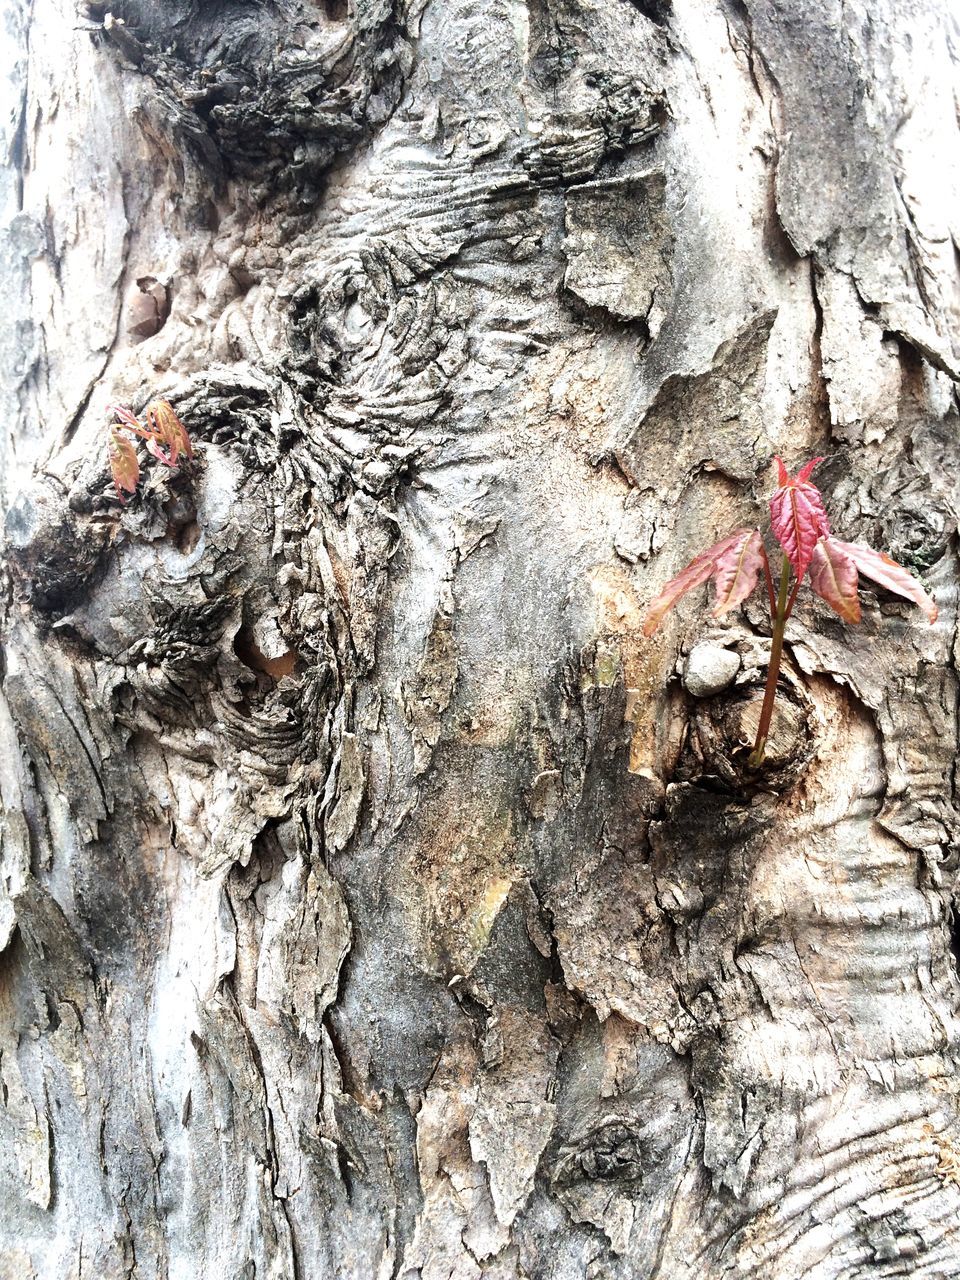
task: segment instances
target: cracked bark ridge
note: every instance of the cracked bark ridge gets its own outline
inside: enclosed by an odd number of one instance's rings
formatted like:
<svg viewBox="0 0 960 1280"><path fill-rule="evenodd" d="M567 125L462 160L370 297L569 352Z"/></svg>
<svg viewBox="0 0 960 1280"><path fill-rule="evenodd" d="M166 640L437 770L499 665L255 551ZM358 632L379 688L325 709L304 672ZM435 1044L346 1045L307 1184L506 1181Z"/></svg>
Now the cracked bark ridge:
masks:
<svg viewBox="0 0 960 1280"><path fill-rule="evenodd" d="M0 113L0 261L11 290L0 330L0 480L5 514L0 721L0 1273L19 1277L394 1276L401 1280L622 1280L960 1275L956 795L957 278L950 210L960 164L953 96L956 23L939 5L900 9L725 0L338 0L208 4L16 5L2 6L14 53ZM851 629L805 593L791 619L770 771L746 788L737 764L762 685L768 642L758 601L715 624L686 599L650 642L641 635L645 605L699 546L761 516L774 451L792 462L817 453L837 535L888 548L938 596L937 626L865 586L862 625ZM193 465L146 468L137 496L118 508L105 459L106 406L169 398L197 446ZM726 653L723 678L693 688L694 653Z"/></svg>

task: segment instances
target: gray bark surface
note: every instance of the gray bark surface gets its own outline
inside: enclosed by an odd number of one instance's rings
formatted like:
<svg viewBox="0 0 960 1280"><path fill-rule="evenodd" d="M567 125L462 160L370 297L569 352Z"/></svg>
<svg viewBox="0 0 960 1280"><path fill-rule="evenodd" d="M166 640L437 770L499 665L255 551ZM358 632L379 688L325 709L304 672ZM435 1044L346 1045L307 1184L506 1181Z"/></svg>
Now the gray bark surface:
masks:
<svg viewBox="0 0 960 1280"><path fill-rule="evenodd" d="M873 1276L960 1277L956 789L960 318L958 27L949 0L263 0L135 0L115 6L6 0L0 198L0 465L5 524L0 780L0 1276L26 1280L480 1280L857 1280ZM837 534L887 550L921 576L941 608L937 623L869 586L856 629L805 592L791 621L771 755L759 785L743 781L770 640L761 600L715 624L692 598L650 642L639 633L646 602L698 549L733 527L762 520L775 452L794 465L813 455ZM109 404L143 405L165 395L187 424L199 456L175 475L154 464L125 508L114 499L105 452Z"/></svg>

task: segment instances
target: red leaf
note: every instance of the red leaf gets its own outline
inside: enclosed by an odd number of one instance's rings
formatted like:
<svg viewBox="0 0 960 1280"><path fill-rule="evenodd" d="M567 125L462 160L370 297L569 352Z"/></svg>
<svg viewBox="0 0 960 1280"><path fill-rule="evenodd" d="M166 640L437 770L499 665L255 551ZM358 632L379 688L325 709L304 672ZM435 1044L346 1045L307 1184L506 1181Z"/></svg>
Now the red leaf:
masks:
<svg viewBox="0 0 960 1280"><path fill-rule="evenodd" d="M858 584L858 574L856 565L841 542L829 536L820 538L816 544L809 568L811 589L834 609L843 620L855 623L861 620L861 611L857 592Z"/></svg>
<svg viewBox="0 0 960 1280"><path fill-rule="evenodd" d="M860 573L894 593L915 603L924 611L932 625L939 614L936 604L913 575L887 555L860 544L849 543L831 538L832 543L849 557Z"/></svg>
<svg viewBox="0 0 960 1280"><path fill-rule="evenodd" d="M760 572L766 560L766 555L759 530L740 530L738 539L717 557L715 569L716 604L713 610L714 617L720 617L744 601L755 590Z"/></svg>
<svg viewBox="0 0 960 1280"><path fill-rule="evenodd" d="M126 429L145 439L150 437L151 431L143 426L135 415L127 409L121 406L108 406L108 412L114 414Z"/></svg>
<svg viewBox="0 0 960 1280"><path fill-rule="evenodd" d="M724 539L708 548L696 557L674 578L669 582L651 604L644 620L643 634L648 637L654 634L667 612L689 591L705 582L715 573L720 557L754 531L739 529Z"/></svg>
<svg viewBox="0 0 960 1280"><path fill-rule="evenodd" d="M810 562L818 537L829 535L830 530L820 491L807 480L815 465L824 459L816 458L807 463L794 479L789 477L780 459L776 458L780 483L770 501L771 523L773 531L789 561L798 580L802 579Z"/></svg>
<svg viewBox="0 0 960 1280"><path fill-rule="evenodd" d="M176 466L177 455L174 451L169 455L165 453L158 443L156 437L151 435L147 438L146 443L147 451L165 465L172 468Z"/></svg>
<svg viewBox="0 0 960 1280"><path fill-rule="evenodd" d="M175 466L180 453L193 458L193 449L184 425L168 401L160 399L149 402L145 412L148 425L153 434L153 441L148 443L148 450L164 464L171 466ZM162 446L166 446L170 453L164 453Z"/></svg>
<svg viewBox="0 0 960 1280"><path fill-rule="evenodd" d="M114 429L108 446L109 458L112 476L118 499L123 505L126 501L124 492L133 494L136 490L140 473L139 464L134 444L131 440Z"/></svg>
<svg viewBox="0 0 960 1280"><path fill-rule="evenodd" d="M801 484L807 483L812 472L819 463L825 460L821 455L812 459L805 464L798 473L796 479L796 483Z"/></svg>
<svg viewBox="0 0 960 1280"><path fill-rule="evenodd" d="M131 411L121 406L108 406L107 412L113 414L120 419L123 425L138 429L140 428L139 420L135 417Z"/></svg>

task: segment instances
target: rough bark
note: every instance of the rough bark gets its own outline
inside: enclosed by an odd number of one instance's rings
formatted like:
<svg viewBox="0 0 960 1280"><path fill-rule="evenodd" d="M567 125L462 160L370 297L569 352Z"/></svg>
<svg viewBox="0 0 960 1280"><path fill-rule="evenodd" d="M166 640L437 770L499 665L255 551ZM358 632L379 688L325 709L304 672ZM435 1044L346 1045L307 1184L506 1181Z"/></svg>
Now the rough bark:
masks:
<svg viewBox="0 0 960 1280"><path fill-rule="evenodd" d="M0 1275L13 1277L529 1280L960 1276L956 795L959 229L956 24L947 1L641 0L131 0L113 8L4 0L11 73L4 85L0 258L4 274L2 467L6 522L0 855ZM941 607L936 627L881 591L864 593L864 623L848 628L809 596L790 621L776 738L759 785L742 781L769 642L759 606L711 625L690 601L653 642L640 637L643 604L701 544L761 515L774 451L793 463L817 452L837 534L885 548L922 575ZM105 467L106 405L171 399L197 442L198 461L173 476L156 466L121 510Z"/></svg>

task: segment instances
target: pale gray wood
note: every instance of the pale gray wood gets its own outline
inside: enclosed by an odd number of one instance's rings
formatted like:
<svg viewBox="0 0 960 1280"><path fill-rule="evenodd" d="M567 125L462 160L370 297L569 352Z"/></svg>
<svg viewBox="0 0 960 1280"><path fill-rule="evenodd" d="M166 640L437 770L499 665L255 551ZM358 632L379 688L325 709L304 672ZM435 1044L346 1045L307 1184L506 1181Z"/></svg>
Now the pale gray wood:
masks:
<svg viewBox="0 0 960 1280"><path fill-rule="evenodd" d="M4 0L0 210L0 459L6 520L0 749L0 1276L300 1280L694 1280L960 1276L956 888L958 231L957 23L948 2L778 0L288 0L92 5ZM717 625L691 599L650 642L639 634L646 601L703 543L764 514L774 452L795 464L814 454L837 533L888 550L920 574L940 605L939 622L865 587L863 625L851 629L806 595L790 623L780 712L762 785L743 785L743 760L765 673L768 630L760 600ZM174 477L146 461L140 494L121 510L105 466L107 407L169 396L197 442L198 463Z"/></svg>

